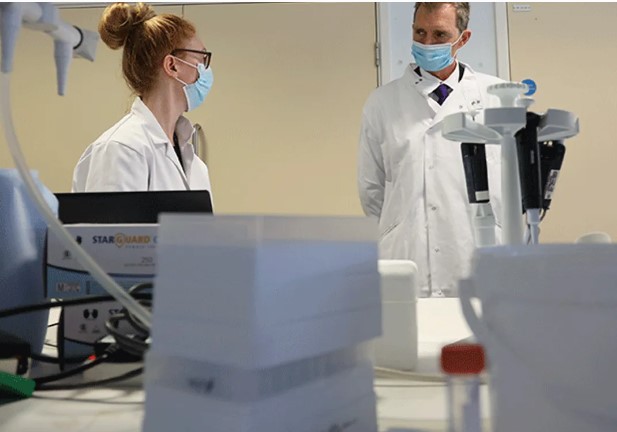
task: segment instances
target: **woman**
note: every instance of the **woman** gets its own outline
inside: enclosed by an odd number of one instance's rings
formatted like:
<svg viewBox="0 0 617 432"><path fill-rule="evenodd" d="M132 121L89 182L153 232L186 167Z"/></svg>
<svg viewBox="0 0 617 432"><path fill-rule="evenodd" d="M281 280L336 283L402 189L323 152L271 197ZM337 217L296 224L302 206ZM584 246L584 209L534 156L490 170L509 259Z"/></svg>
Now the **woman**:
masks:
<svg viewBox="0 0 617 432"><path fill-rule="evenodd" d="M102 40L112 49L123 48L122 66L124 78L136 97L129 114L104 133L86 149L74 170L72 192L174 190L211 190L207 166L195 154L190 141L194 128L182 114L199 106L205 99L213 83L213 75L210 66L211 53L207 51L197 35L194 26L183 18L170 14L156 15L149 5L142 4L132 5L117 3L106 8L99 24L99 32Z"/></svg>

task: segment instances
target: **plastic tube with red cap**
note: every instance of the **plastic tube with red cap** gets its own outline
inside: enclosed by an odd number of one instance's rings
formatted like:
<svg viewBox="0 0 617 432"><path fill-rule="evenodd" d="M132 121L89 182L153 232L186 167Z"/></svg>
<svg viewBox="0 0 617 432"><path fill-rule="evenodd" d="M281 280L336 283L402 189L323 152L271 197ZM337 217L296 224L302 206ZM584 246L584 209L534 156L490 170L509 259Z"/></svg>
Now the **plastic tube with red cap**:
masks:
<svg viewBox="0 0 617 432"><path fill-rule="evenodd" d="M448 408L448 432L482 432L480 409L480 394L481 374L485 367L485 358L484 349L481 344L463 343L457 343L442 347L441 356L441 368L448 378L447 400Z"/></svg>

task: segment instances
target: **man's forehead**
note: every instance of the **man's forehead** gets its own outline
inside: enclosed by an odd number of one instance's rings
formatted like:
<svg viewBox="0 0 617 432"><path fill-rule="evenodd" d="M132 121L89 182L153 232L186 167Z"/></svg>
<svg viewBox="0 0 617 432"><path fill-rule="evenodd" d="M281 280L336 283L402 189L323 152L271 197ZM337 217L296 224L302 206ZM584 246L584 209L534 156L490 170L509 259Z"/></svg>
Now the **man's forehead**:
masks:
<svg viewBox="0 0 617 432"><path fill-rule="evenodd" d="M456 10L454 6L450 4L441 4L437 6L429 8L425 6L420 6L415 15L414 25L422 24L441 25L447 26L452 25L456 25Z"/></svg>
<svg viewBox="0 0 617 432"><path fill-rule="evenodd" d="M425 5L421 5L417 10L417 14L434 14L438 13L445 14L456 14L456 8L452 3L447 3L435 2L429 6Z"/></svg>

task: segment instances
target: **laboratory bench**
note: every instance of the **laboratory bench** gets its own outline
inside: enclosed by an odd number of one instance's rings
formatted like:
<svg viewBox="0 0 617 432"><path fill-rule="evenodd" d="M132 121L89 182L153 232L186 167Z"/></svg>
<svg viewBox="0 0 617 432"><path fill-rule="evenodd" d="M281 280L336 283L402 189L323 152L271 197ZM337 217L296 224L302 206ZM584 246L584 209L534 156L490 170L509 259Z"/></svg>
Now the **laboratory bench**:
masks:
<svg viewBox="0 0 617 432"><path fill-rule="evenodd" d="M139 388L103 388L99 389L39 392L35 397L0 405L0 431L5 432L140 432L143 413L144 391ZM378 378L375 382L375 389L378 400L377 411L380 432L446 431L446 387L442 384L423 383L400 379ZM487 400L486 389L483 389L482 400Z"/></svg>
<svg viewBox="0 0 617 432"><path fill-rule="evenodd" d="M140 432L144 409L144 390L137 385L122 387L36 392L34 397L0 405L0 432ZM379 432L446 431L446 387L445 383L418 381L405 377L385 374L377 370L375 381ZM467 337L470 333L459 312L458 299L429 299L421 302L418 313L419 342L417 371L434 376L438 373L438 353L444 344ZM489 401L487 385L482 385L481 392L482 417L488 426Z"/></svg>

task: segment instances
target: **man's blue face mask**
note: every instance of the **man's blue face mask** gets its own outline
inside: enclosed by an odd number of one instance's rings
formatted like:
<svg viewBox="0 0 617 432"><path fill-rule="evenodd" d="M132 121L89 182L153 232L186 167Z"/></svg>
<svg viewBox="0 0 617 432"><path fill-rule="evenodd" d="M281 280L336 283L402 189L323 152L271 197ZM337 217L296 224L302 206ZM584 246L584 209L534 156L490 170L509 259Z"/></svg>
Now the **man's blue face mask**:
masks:
<svg viewBox="0 0 617 432"><path fill-rule="evenodd" d="M202 104L206 98L213 84L214 79L212 69L211 67L205 68L204 64L200 63L196 65L190 63L179 58L175 57L178 60L197 69L199 74L198 78L194 83L189 84L177 78L175 79L184 85L184 91L187 102L187 111L190 111L196 108Z"/></svg>
<svg viewBox="0 0 617 432"><path fill-rule="evenodd" d="M454 43L448 43L431 45L427 45L414 41L412 45L412 54L417 64L423 69L430 72L434 72L439 71L449 66L454 62L454 58L452 55L452 46L459 42L462 37L462 33Z"/></svg>

